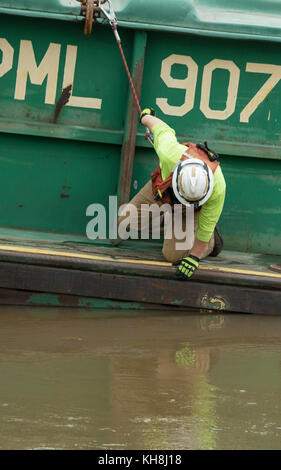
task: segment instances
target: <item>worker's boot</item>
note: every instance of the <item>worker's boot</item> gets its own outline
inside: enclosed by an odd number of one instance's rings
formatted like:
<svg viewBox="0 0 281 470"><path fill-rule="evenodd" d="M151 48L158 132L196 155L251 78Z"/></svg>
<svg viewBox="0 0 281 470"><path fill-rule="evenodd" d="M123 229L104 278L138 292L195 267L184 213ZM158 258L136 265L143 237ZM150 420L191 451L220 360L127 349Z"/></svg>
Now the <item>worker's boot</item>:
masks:
<svg viewBox="0 0 281 470"><path fill-rule="evenodd" d="M216 225L214 232L214 237L215 241L213 251L211 252L209 256L215 257L218 256L221 251L222 251L224 243L222 236L219 230L218 225Z"/></svg>

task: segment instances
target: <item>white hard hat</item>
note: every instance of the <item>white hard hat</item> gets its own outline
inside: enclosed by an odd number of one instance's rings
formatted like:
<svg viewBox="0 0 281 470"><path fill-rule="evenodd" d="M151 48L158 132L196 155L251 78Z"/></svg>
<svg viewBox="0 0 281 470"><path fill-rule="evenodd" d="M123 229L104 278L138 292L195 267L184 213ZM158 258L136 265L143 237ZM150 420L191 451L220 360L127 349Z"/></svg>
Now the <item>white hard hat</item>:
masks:
<svg viewBox="0 0 281 470"><path fill-rule="evenodd" d="M174 170L173 174L172 183L173 191L177 199L183 204L187 206L194 206L195 208L202 205L208 200L212 193L214 185L214 177L210 168L206 163L199 159L194 158L190 156L191 157L183 161L179 161Z"/></svg>

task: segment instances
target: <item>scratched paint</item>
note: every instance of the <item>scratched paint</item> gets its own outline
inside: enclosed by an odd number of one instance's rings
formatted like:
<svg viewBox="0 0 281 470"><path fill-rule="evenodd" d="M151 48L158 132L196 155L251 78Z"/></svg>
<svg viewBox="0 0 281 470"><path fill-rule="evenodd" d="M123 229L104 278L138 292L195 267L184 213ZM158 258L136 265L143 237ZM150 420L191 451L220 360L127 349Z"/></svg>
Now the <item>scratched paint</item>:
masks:
<svg viewBox="0 0 281 470"><path fill-rule="evenodd" d="M218 297L215 296L211 297L207 295L204 295L201 299L201 307L204 308L215 310L221 310L225 311L229 309L230 307L230 303L228 300L218 296Z"/></svg>

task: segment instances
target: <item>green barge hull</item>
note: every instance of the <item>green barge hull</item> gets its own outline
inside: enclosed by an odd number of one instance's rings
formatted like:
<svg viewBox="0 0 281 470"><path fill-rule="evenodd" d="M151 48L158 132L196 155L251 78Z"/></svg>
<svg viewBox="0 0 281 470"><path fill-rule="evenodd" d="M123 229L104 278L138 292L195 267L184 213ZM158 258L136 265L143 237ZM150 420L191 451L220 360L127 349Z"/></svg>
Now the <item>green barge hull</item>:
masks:
<svg viewBox="0 0 281 470"><path fill-rule="evenodd" d="M84 5L75 0L0 0L0 153L1 185L0 227L0 303L16 305L59 305L99 308L186 310L281 314L281 133L280 128L281 68L280 53L281 31L281 7L278 2L261 0L254 2L237 0L231 8L225 0L188 0L162 1L134 0L112 0L117 15L119 32L141 105L154 107L158 116L175 129L180 142L205 140L218 152L227 185L227 194L220 225L224 240L224 251L216 258L208 258L202 262L198 271L188 283L176 279L175 268L163 259L160 242L135 240L125 242L118 248L110 247L108 230L100 241L86 235L94 215L88 209L97 202L109 210L109 196L117 196L119 204L127 203L147 181L157 162L156 154L144 137L144 130L138 123L138 112L132 96L120 54L110 27L101 17L84 20L91 10L90 0ZM62 100L70 84L72 91L66 104Z"/></svg>

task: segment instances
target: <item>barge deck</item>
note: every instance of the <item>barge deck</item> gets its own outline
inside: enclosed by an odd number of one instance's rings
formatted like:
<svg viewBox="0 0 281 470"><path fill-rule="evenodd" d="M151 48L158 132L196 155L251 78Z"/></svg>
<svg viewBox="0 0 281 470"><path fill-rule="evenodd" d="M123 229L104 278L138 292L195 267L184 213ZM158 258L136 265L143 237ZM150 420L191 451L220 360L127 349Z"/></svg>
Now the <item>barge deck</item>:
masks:
<svg viewBox="0 0 281 470"><path fill-rule="evenodd" d="M175 274L176 268L164 260L161 251L161 244L152 242L134 241L123 242L119 247L112 247L107 240L94 245L87 243L83 237L68 238L64 235L25 233L10 231L10 235L0 240L0 305L48 305L96 308L147 309L178 311L194 310L199 311L264 314L277 315L281 313L281 256L229 251L225 250L216 258L209 257L201 262L199 268L190 281L184 281L177 279Z"/></svg>

